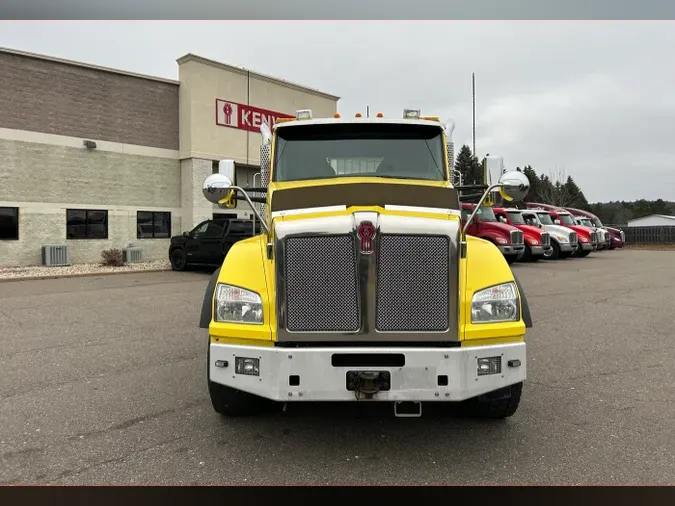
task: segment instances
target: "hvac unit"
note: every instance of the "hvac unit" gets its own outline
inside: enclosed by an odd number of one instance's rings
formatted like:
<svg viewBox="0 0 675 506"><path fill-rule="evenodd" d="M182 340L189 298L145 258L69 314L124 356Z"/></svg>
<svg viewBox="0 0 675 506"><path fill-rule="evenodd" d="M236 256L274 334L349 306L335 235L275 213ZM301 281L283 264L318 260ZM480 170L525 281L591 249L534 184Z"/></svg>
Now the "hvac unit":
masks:
<svg viewBox="0 0 675 506"><path fill-rule="evenodd" d="M124 263L136 263L142 261L142 249L139 247L129 247L123 249L123 259Z"/></svg>
<svg viewBox="0 0 675 506"><path fill-rule="evenodd" d="M42 245L42 265L47 266L70 266L69 246L67 245Z"/></svg>

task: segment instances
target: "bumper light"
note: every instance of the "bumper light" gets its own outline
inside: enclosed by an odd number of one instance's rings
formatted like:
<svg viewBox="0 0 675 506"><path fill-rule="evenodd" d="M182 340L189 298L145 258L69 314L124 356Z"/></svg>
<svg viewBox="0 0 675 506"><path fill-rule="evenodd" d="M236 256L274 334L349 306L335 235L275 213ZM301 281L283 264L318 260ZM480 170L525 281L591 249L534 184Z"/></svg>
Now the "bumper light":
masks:
<svg viewBox="0 0 675 506"><path fill-rule="evenodd" d="M219 322L238 323L263 324L263 314L261 297L257 293L237 287L232 286L220 283L217 287L215 298L215 310L214 321Z"/></svg>
<svg viewBox="0 0 675 506"><path fill-rule="evenodd" d="M260 361L258 358L242 357L235 357L235 373L241 375L260 376Z"/></svg>
<svg viewBox="0 0 675 506"><path fill-rule="evenodd" d="M471 310L471 323L491 323L516 321L520 318L519 311L519 302L516 288L514 282L510 282L477 291L473 296Z"/></svg>
<svg viewBox="0 0 675 506"><path fill-rule="evenodd" d="M501 359L500 355L495 357L485 357L477 359L477 375L480 376L499 374L501 373Z"/></svg>

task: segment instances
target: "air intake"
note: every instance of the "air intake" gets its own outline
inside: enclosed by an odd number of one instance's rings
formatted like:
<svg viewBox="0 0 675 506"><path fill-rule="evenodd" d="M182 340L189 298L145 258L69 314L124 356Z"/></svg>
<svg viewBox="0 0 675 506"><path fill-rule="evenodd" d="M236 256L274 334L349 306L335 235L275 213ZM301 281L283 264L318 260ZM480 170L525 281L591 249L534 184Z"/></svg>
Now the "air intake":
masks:
<svg viewBox="0 0 675 506"><path fill-rule="evenodd" d="M123 259L124 263L137 263L142 261L142 249L139 247L131 247L123 249Z"/></svg>
<svg viewBox="0 0 675 506"><path fill-rule="evenodd" d="M69 248L68 245L42 245L42 265L47 266L70 266Z"/></svg>

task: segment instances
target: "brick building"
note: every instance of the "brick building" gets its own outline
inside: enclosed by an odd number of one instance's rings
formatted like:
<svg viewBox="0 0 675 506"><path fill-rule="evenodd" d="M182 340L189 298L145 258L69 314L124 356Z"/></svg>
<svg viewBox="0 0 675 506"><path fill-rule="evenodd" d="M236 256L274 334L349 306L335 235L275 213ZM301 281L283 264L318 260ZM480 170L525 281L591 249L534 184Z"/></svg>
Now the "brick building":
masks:
<svg viewBox="0 0 675 506"><path fill-rule="evenodd" d="M237 185L252 185L259 166L260 121L293 114L297 109L312 108L316 116L333 116L339 97L190 54L178 59L179 81L175 81L0 48L0 267L41 265L43 245L67 246L71 263L98 263L102 249L140 246L144 260L167 259L170 236L189 230L214 214L235 214L240 217L253 217L245 201L230 209L221 209L207 202L200 193L203 180L217 169L218 159L235 159Z"/></svg>

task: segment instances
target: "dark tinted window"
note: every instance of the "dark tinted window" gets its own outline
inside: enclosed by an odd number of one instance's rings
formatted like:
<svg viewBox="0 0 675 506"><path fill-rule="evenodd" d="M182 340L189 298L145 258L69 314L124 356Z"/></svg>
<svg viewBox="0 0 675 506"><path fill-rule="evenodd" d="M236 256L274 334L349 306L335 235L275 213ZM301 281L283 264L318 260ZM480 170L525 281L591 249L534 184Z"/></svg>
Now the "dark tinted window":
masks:
<svg viewBox="0 0 675 506"><path fill-rule="evenodd" d="M171 212L161 212L139 211L137 213L137 238L169 238L171 234Z"/></svg>
<svg viewBox="0 0 675 506"><path fill-rule="evenodd" d="M19 232L19 225L18 218L19 212L18 208L12 207L0 207L0 240L18 240Z"/></svg>
<svg viewBox="0 0 675 506"><path fill-rule="evenodd" d="M108 210L82 210L66 209L67 229L66 234L68 239L108 239Z"/></svg>
<svg viewBox="0 0 675 506"><path fill-rule="evenodd" d="M356 176L389 177L407 179L446 180L444 165L445 147L443 143L441 128L425 125L363 123L365 124L325 124L280 128L277 135L275 151L274 181L286 181Z"/></svg>
<svg viewBox="0 0 675 506"><path fill-rule="evenodd" d="M224 223L209 222L207 227L205 231L203 232L200 231L199 236L205 238L215 238L222 237L224 229L223 227Z"/></svg>

